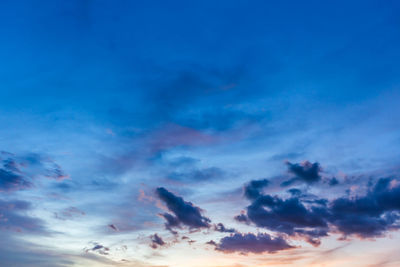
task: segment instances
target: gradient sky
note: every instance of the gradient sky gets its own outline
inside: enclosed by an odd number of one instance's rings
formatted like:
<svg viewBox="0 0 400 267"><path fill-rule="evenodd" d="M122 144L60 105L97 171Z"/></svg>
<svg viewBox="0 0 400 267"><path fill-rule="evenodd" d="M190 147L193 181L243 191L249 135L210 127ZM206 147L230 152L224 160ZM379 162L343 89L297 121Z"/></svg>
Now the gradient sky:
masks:
<svg viewBox="0 0 400 267"><path fill-rule="evenodd" d="M2 0L0 4L0 237L0 266L15 267L124 266L147 267L249 267L265 266L328 267L392 267L400 265L400 12L399 1L210 1Z"/></svg>

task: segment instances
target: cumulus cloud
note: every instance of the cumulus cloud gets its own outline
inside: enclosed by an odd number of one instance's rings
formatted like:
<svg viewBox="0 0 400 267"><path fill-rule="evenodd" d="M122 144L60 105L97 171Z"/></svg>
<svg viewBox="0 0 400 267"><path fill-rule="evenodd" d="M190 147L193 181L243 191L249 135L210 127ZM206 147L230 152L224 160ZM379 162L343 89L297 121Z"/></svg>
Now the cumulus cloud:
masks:
<svg viewBox="0 0 400 267"><path fill-rule="evenodd" d="M177 196L162 187L156 188L156 193L160 199L164 202L169 210L174 215L166 213L160 215L166 219L166 228L170 229L178 227L181 225L187 226L191 229L209 228L211 220L208 218L202 215L202 210L198 207L195 206L190 202L185 201L182 197Z"/></svg>
<svg viewBox="0 0 400 267"><path fill-rule="evenodd" d="M262 253L266 252L270 253L274 253L278 251L290 249L295 247L288 244L284 238L280 237L276 237L274 238L269 235L265 233L261 233L257 234L249 233L245 234L237 233L226 237L222 238L218 244L216 244L216 250L222 251L228 253L236 252L245 253Z"/></svg>
<svg viewBox="0 0 400 267"><path fill-rule="evenodd" d="M255 199L256 193L247 198L253 202L247 207L246 212L234 217L237 221L256 224L256 226L265 228L278 233L290 236L297 236L304 237L306 241L314 245L320 245L320 238L329 235L329 233L340 233L344 236L357 236L363 238L376 237L383 236L387 231L399 229L400 211L400 183L398 180L389 178L381 178L362 196L345 196L331 200L315 197L313 199L305 198L301 191L294 188L287 191L291 194L289 198L283 198L279 196L264 195L260 194ZM316 170L316 167L310 167Z"/></svg>
<svg viewBox="0 0 400 267"><path fill-rule="evenodd" d="M292 163L288 161L286 164L287 164L288 168L288 172L296 176L293 178L282 183L282 186L288 186L297 181L302 181L308 184L314 183L320 181L321 177L320 173L322 170L318 162L312 163L308 161L305 161L301 163Z"/></svg>
<svg viewBox="0 0 400 267"><path fill-rule="evenodd" d="M242 211L242 213L238 215L237 214L234 218L236 221L248 224L250 223L250 221L246 214L245 215L245 211Z"/></svg>
<svg viewBox="0 0 400 267"><path fill-rule="evenodd" d="M328 213L325 207L318 205L311 205L307 206L301 202L299 198L295 197L291 197L287 199L283 199L276 196L264 195L257 198L247 209L247 216L251 222L260 227L264 227L270 230L291 235L306 235L313 239L321 236L325 236L328 234L323 230L328 227L326 219L328 215ZM319 230L315 232L310 232L306 230L310 228L317 229Z"/></svg>
<svg viewBox="0 0 400 267"><path fill-rule="evenodd" d="M248 183L244 188L244 195L249 199L255 199L260 196L260 192L264 187L268 186L270 182L266 179L261 179L263 180L253 180Z"/></svg>
<svg viewBox="0 0 400 267"><path fill-rule="evenodd" d="M334 200L330 205L331 216L330 220L340 232L346 235L357 235L361 237L374 237L383 235L386 231L398 229L400 226L398 222L400 218L400 184L398 180L386 178L380 178L377 182L367 193L365 196L357 197L344 197Z"/></svg>

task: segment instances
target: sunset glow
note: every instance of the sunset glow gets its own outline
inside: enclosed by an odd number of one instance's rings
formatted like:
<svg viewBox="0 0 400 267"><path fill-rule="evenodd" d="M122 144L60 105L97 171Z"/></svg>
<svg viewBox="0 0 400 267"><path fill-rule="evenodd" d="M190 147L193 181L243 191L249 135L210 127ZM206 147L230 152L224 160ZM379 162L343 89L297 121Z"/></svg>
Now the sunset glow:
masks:
<svg viewBox="0 0 400 267"><path fill-rule="evenodd" d="M0 0L1 39L0 104L0 267L356 267L400 267L400 1L280 1L236 0L224 1L48 0Z"/></svg>

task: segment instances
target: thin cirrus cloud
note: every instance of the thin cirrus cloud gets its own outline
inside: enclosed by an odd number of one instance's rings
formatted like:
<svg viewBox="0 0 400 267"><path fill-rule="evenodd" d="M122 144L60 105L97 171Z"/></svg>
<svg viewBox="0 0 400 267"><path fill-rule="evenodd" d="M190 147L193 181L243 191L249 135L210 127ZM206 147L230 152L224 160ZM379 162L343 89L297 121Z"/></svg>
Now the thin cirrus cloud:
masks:
<svg viewBox="0 0 400 267"><path fill-rule="evenodd" d="M31 234L49 235L50 231L45 227L45 222L39 218L29 216L29 212L32 210L32 206L30 202L19 200L11 200L7 201L3 200L0 200L0 229L4 231L17 232Z"/></svg>
<svg viewBox="0 0 400 267"><path fill-rule="evenodd" d="M33 153L31 153L20 155L15 155L11 153L2 151L0 154L1 167L0 168L0 191L14 191L26 189L34 186L34 180L40 177L58 180L62 180L68 177L67 176L59 165L52 160L41 155Z"/></svg>

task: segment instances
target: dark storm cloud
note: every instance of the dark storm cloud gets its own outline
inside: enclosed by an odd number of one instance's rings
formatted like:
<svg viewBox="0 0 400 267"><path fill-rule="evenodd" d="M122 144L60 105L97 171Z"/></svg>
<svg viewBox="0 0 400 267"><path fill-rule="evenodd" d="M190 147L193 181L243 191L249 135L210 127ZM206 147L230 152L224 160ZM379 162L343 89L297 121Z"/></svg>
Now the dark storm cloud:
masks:
<svg viewBox="0 0 400 267"><path fill-rule="evenodd" d="M66 176L60 166L53 161L38 154L31 153L19 156L6 152L0 152L0 191L4 191L8 192L13 191L20 190L32 187L34 179L41 177L60 180L66 177Z"/></svg>
<svg viewBox="0 0 400 267"><path fill-rule="evenodd" d="M174 215L166 213L161 215L168 221L166 225L167 229L175 227L181 225L181 224L187 226L191 229L208 228L210 227L210 219L201 215L201 209L195 206L190 202L185 201L182 197L177 196L162 187L156 188L156 193L161 200L166 204L168 208Z"/></svg>
<svg viewBox="0 0 400 267"><path fill-rule="evenodd" d="M150 236L151 240L151 248L155 249L159 247L160 246L164 246L166 244L160 236L157 235L159 234L155 234Z"/></svg>
<svg viewBox="0 0 400 267"><path fill-rule="evenodd" d="M322 170L318 162L312 163L308 161L305 161L301 163L292 163L288 162L286 163L288 167L288 172L295 175L295 177L282 183L282 186L288 186L297 181L302 181L308 184L314 183L320 181L321 177L320 173Z"/></svg>
<svg viewBox="0 0 400 267"><path fill-rule="evenodd" d="M262 252L274 253L278 251L294 248L294 247L288 244L284 238L278 237L274 238L269 235L265 233L260 233L256 235L251 233L245 234L238 233L222 238L216 246L216 250L217 250L229 253L235 252L246 253L264 253Z"/></svg>
<svg viewBox="0 0 400 267"><path fill-rule="evenodd" d="M268 186L270 182L266 179L261 179L263 180L253 180L248 183L244 188L244 193L245 197L251 200L251 199L255 199L259 197L260 196L260 192L264 187Z"/></svg>

